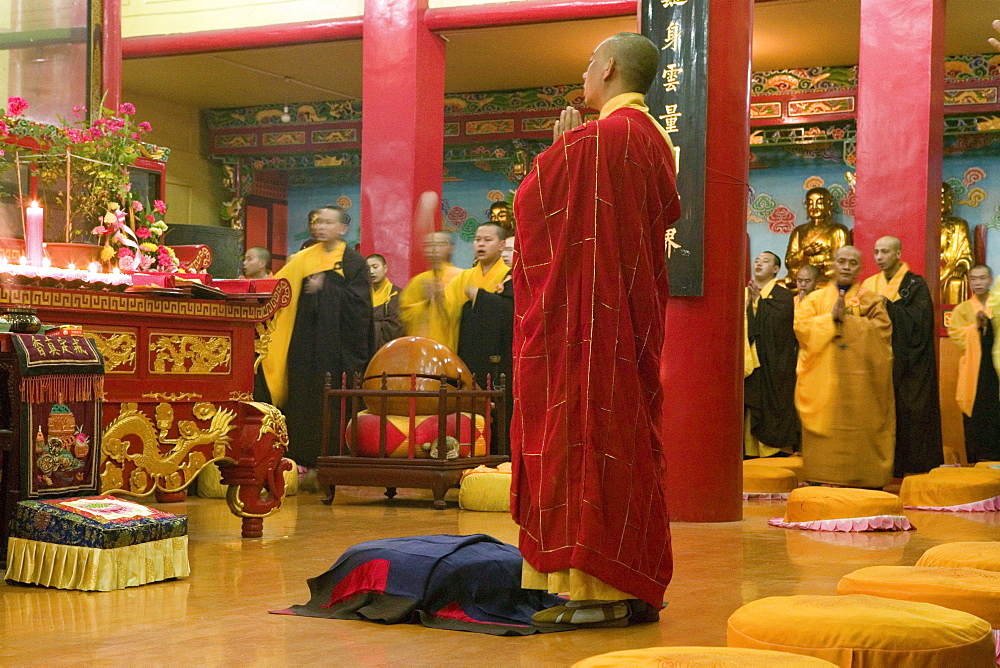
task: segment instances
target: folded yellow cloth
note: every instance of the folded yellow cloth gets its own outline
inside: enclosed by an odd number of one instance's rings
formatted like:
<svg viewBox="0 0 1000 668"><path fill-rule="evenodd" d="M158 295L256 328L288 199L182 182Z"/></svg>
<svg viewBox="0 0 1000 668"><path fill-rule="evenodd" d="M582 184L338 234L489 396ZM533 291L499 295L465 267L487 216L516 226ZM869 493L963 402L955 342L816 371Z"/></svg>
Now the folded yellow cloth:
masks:
<svg viewBox="0 0 1000 668"><path fill-rule="evenodd" d="M762 466L782 468L793 472L796 476L799 482L804 482L804 466L802 457L798 455L786 457L776 457L748 459L743 462L744 467L751 466Z"/></svg>
<svg viewBox="0 0 1000 668"><path fill-rule="evenodd" d="M917 562L915 566L928 567L941 567L946 568L965 567L1000 572L1000 542L967 542L963 541L942 544L926 550Z"/></svg>
<svg viewBox="0 0 1000 668"><path fill-rule="evenodd" d="M945 473L941 472L908 476L903 479L900 494L900 498L904 506L946 507L978 502L1000 495L1000 478L989 475L974 475L970 473Z"/></svg>
<svg viewBox="0 0 1000 668"><path fill-rule="evenodd" d="M821 659L785 652L739 648L715 647L655 647L611 652L584 659L574 664L572 668L662 668L668 666L672 668L718 668L726 666L745 668L759 667L766 668L792 668L827 667L836 665Z"/></svg>
<svg viewBox="0 0 1000 668"><path fill-rule="evenodd" d="M836 596L801 595L762 598L744 605L729 618L727 626L727 644L731 647L743 647L793 652L821 658L845 667L860 666L867 668L950 668L992 665L995 659L992 629L986 621L970 614L930 604L857 594Z"/></svg>
<svg viewBox="0 0 1000 668"><path fill-rule="evenodd" d="M1000 573L972 568L945 568L906 566L873 566L860 569L846 575L841 579L837 587L837 594L866 594L893 599L923 602L969 613L985 620L994 628L1000 628Z"/></svg>
<svg viewBox="0 0 1000 668"><path fill-rule="evenodd" d="M882 491L848 488L833 488L813 486L798 488L791 492L786 505L785 522L805 522L821 520L889 515L903 515L903 509L899 497Z"/></svg>
<svg viewBox="0 0 1000 668"><path fill-rule="evenodd" d="M743 466L743 493L765 494L788 493L795 489L799 483L795 474L790 470L782 468L767 466Z"/></svg>

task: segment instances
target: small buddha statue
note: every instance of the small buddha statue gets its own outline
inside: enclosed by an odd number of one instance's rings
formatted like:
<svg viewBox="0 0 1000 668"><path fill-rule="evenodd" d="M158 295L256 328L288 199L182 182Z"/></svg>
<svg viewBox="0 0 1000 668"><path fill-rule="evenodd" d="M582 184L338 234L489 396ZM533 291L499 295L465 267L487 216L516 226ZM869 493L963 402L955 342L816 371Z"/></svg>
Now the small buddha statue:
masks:
<svg viewBox="0 0 1000 668"><path fill-rule="evenodd" d="M788 275L793 282L798 272L803 266L812 264L820 271L820 283L828 282L833 276L833 255L836 250L852 243L852 233L845 225L832 221L834 199L827 188L817 187L806 191L805 206L809 221L794 228L790 235L785 258Z"/></svg>
<svg viewBox="0 0 1000 668"><path fill-rule="evenodd" d="M941 194L941 238L940 287L942 304L958 304L968 298L968 272L974 263L968 222L961 218L953 216L954 196L952 187L947 183L942 183Z"/></svg>
<svg viewBox="0 0 1000 668"><path fill-rule="evenodd" d="M489 222L498 224L509 234L513 234L515 226L511 212L510 205L505 201L499 201L491 204L489 212Z"/></svg>

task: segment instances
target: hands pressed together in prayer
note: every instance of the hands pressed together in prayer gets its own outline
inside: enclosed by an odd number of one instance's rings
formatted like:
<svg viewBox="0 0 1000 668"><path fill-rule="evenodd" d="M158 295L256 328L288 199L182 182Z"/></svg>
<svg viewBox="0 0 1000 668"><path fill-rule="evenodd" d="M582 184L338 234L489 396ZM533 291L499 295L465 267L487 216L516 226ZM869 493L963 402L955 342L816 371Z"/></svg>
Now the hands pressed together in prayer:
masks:
<svg viewBox="0 0 1000 668"><path fill-rule="evenodd" d="M750 280L747 285L748 290L747 297L747 305L749 305L760 296L760 289L757 285L755 281Z"/></svg>
<svg viewBox="0 0 1000 668"><path fill-rule="evenodd" d="M316 273L306 277L303 288L304 292L308 294L313 294L319 291L323 288L325 277L323 273Z"/></svg>
<svg viewBox="0 0 1000 668"><path fill-rule="evenodd" d="M977 327L981 333L985 333L989 325L990 320L984 311L979 311L976 315L976 319Z"/></svg>
<svg viewBox="0 0 1000 668"><path fill-rule="evenodd" d="M842 323L845 315L846 314L845 293L841 292L831 311L833 319L837 324Z"/></svg>
<svg viewBox="0 0 1000 668"><path fill-rule="evenodd" d="M557 141L564 133L583 124L582 116L578 110L572 106L568 106L560 112L560 116L553 128L553 142Z"/></svg>

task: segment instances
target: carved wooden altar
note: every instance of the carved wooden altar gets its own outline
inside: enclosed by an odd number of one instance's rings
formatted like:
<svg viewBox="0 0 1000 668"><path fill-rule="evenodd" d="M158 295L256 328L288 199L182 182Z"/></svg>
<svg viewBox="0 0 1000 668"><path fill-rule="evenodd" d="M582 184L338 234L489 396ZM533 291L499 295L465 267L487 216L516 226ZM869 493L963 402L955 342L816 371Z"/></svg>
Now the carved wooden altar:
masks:
<svg viewBox="0 0 1000 668"><path fill-rule="evenodd" d="M227 501L233 513L242 518L242 537L261 537L264 518L280 508L284 492L283 471L290 465L281 459L288 445L283 415L273 406L252 401L255 356L265 349L271 316L290 301L290 287L284 280L277 282L274 292L257 299L197 299L154 295L0 285L0 303L35 307L44 323L82 325L86 335L93 337L105 359L102 455L99 471L102 492L144 496L157 492L177 492L185 489L205 465L219 463L223 483L229 485Z"/></svg>

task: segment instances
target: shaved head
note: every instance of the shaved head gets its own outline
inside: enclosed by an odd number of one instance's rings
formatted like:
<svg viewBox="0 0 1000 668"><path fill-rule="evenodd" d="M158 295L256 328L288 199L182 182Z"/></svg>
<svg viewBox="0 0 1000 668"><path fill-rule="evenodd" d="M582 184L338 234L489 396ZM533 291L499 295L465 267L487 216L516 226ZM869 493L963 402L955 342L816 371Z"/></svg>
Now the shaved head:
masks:
<svg viewBox="0 0 1000 668"><path fill-rule="evenodd" d="M876 245L884 244L890 249L894 251L900 252L902 248L900 240L898 238L891 236L883 236L877 240Z"/></svg>
<svg viewBox="0 0 1000 668"><path fill-rule="evenodd" d="M604 51L601 56L613 58L620 71L622 84L627 92L635 92L645 95L649 90L657 74L659 59L659 53L657 47L645 36L635 33L626 32L617 34L607 39L602 45Z"/></svg>
<svg viewBox="0 0 1000 668"><path fill-rule="evenodd" d="M840 248L835 251L833 257L836 258L841 255L852 256L859 260L862 258L862 253L855 247L851 245L847 245Z"/></svg>

